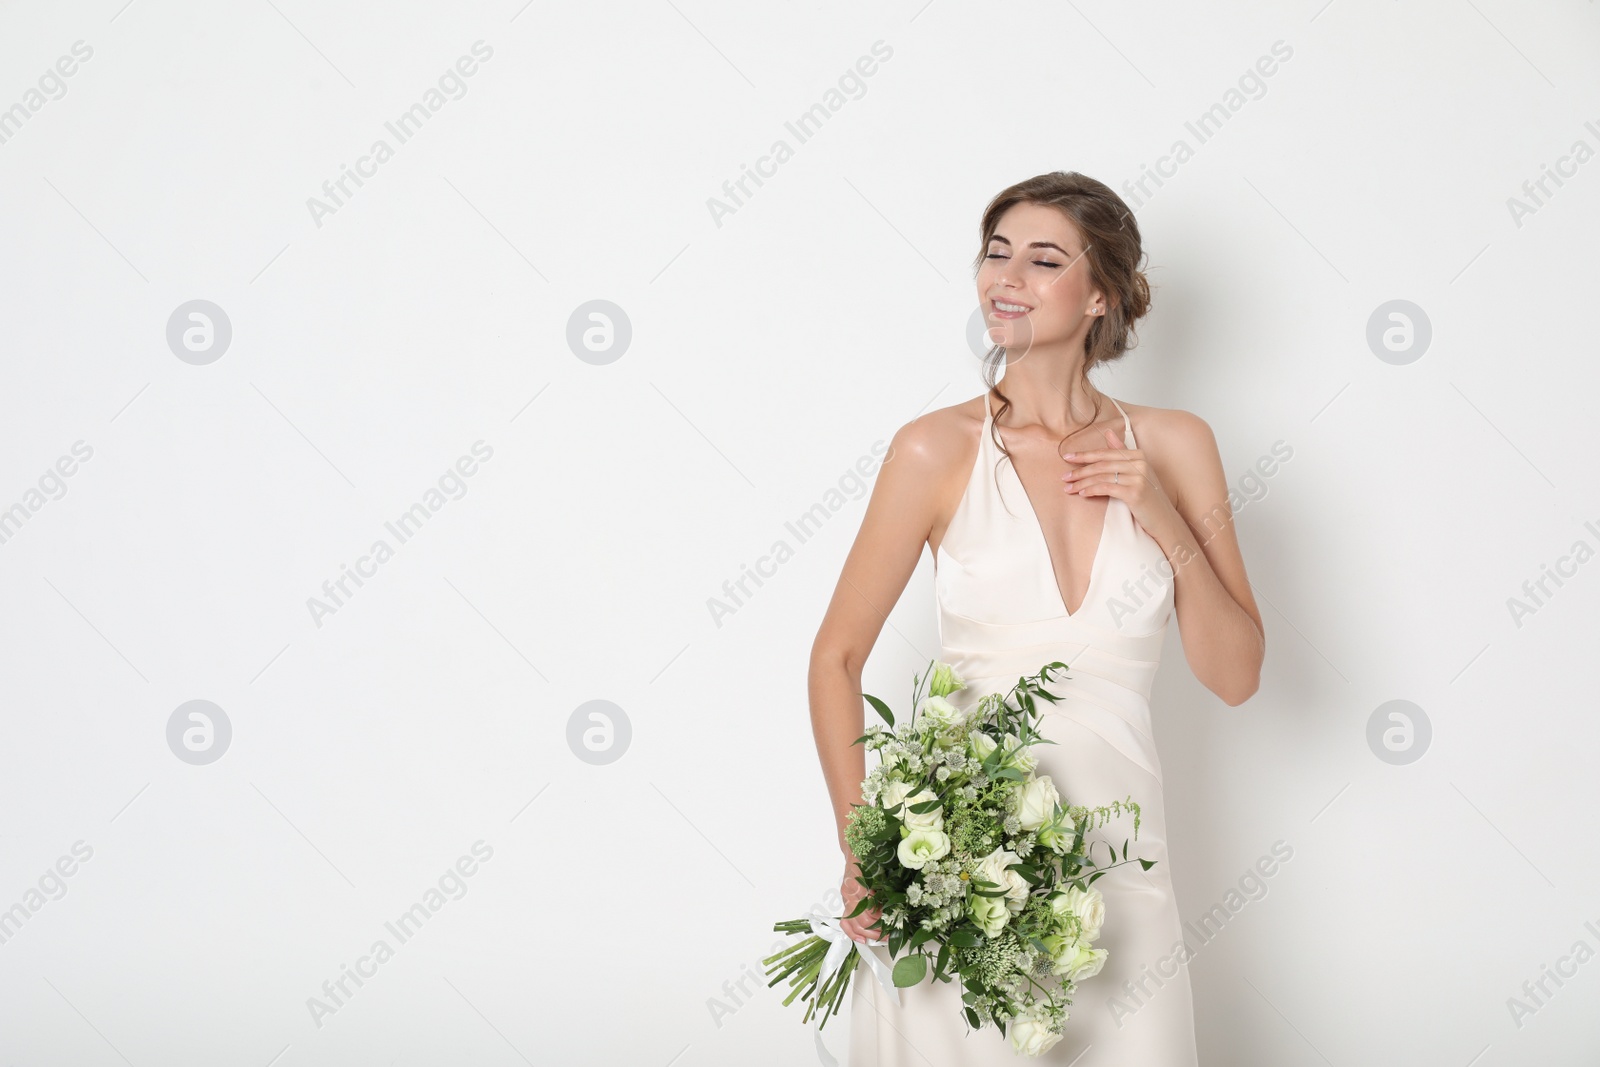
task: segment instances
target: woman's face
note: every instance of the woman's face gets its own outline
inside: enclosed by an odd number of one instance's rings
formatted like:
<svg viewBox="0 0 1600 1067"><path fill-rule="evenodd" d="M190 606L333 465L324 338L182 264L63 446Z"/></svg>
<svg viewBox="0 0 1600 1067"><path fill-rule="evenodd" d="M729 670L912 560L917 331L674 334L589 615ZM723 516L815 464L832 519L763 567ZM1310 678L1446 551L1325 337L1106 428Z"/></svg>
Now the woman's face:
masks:
<svg viewBox="0 0 1600 1067"><path fill-rule="evenodd" d="M1022 202L1006 210L990 239L976 281L991 343L1005 347L1009 358L1016 358L1035 346L1066 343L1076 336L1079 343L1096 316L1089 311L1106 305L1090 278L1084 244L1073 222L1061 210L1043 205Z"/></svg>

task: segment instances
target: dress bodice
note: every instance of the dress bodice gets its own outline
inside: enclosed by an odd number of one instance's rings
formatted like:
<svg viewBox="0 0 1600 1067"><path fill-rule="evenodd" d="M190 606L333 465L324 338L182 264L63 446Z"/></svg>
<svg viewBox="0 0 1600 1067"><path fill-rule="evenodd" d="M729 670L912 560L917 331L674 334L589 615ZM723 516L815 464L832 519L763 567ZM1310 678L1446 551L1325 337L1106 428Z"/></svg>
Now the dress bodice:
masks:
<svg viewBox="0 0 1600 1067"><path fill-rule="evenodd" d="M1079 667L1147 696L1175 601L1170 567L1161 546L1138 524L1124 501L1109 496L1084 601L1070 613L1060 590L1044 532L1015 468L996 444L992 402L986 393L986 415L968 485L935 555L939 634L947 656L967 654L968 666L985 675L1012 673L1033 673L1044 646L1056 646ZM1113 399L1124 420L1124 439L1129 447L1137 447L1128 413Z"/></svg>

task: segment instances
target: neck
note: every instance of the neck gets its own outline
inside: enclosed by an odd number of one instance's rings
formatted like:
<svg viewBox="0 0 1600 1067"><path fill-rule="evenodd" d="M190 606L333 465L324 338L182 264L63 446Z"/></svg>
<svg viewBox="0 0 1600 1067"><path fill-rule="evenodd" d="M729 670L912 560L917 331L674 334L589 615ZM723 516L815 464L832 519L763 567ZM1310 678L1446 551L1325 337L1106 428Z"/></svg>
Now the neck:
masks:
<svg viewBox="0 0 1600 1067"><path fill-rule="evenodd" d="M1094 419L1096 402L1105 405L1105 396L1090 385L1084 372L1081 352L1076 357L1050 360L1034 349L1013 365L1008 358L1004 380L999 385L1012 405L1006 422L1013 425L1038 424L1059 437L1083 428Z"/></svg>

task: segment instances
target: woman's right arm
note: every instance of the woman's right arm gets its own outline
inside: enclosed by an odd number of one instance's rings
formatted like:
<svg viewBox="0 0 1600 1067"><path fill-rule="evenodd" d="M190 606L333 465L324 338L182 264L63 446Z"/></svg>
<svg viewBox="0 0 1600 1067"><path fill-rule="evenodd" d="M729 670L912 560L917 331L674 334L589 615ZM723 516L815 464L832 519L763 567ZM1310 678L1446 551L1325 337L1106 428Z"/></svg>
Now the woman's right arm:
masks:
<svg viewBox="0 0 1600 1067"><path fill-rule="evenodd" d="M862 802L861 783L866 774L864 746L852 744L866 729L861 683L863 667L885 622L916 567L948 485L950 433L940 433L933 412L906 425L895 434L875 482L865 514L812 647L808 676L810 716L845 866L843 892L846 916L865 892L854 880L858 871L844 836L847 814ZM840 924L856 940L876 940L878 933L865 928L879 918L875 908Z"/></svg>

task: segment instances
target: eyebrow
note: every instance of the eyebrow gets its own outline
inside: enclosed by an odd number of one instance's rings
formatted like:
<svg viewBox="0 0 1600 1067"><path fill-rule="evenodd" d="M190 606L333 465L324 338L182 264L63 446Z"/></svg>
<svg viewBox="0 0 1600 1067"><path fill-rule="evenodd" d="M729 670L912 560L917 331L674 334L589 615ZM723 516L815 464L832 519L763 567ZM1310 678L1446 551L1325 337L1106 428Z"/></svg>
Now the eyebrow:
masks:
<svg viewBox="0 0 1600 1067"><path fill-rule="evenodd" d="M1053 249L1071 259L1075 254L1052 242L1042 241L1034 241L1029 244L1027 248L1044 248ZM998 241L1010 246L1011 242L1004 237L997 234L990 237L990 241Z"/></svg>

